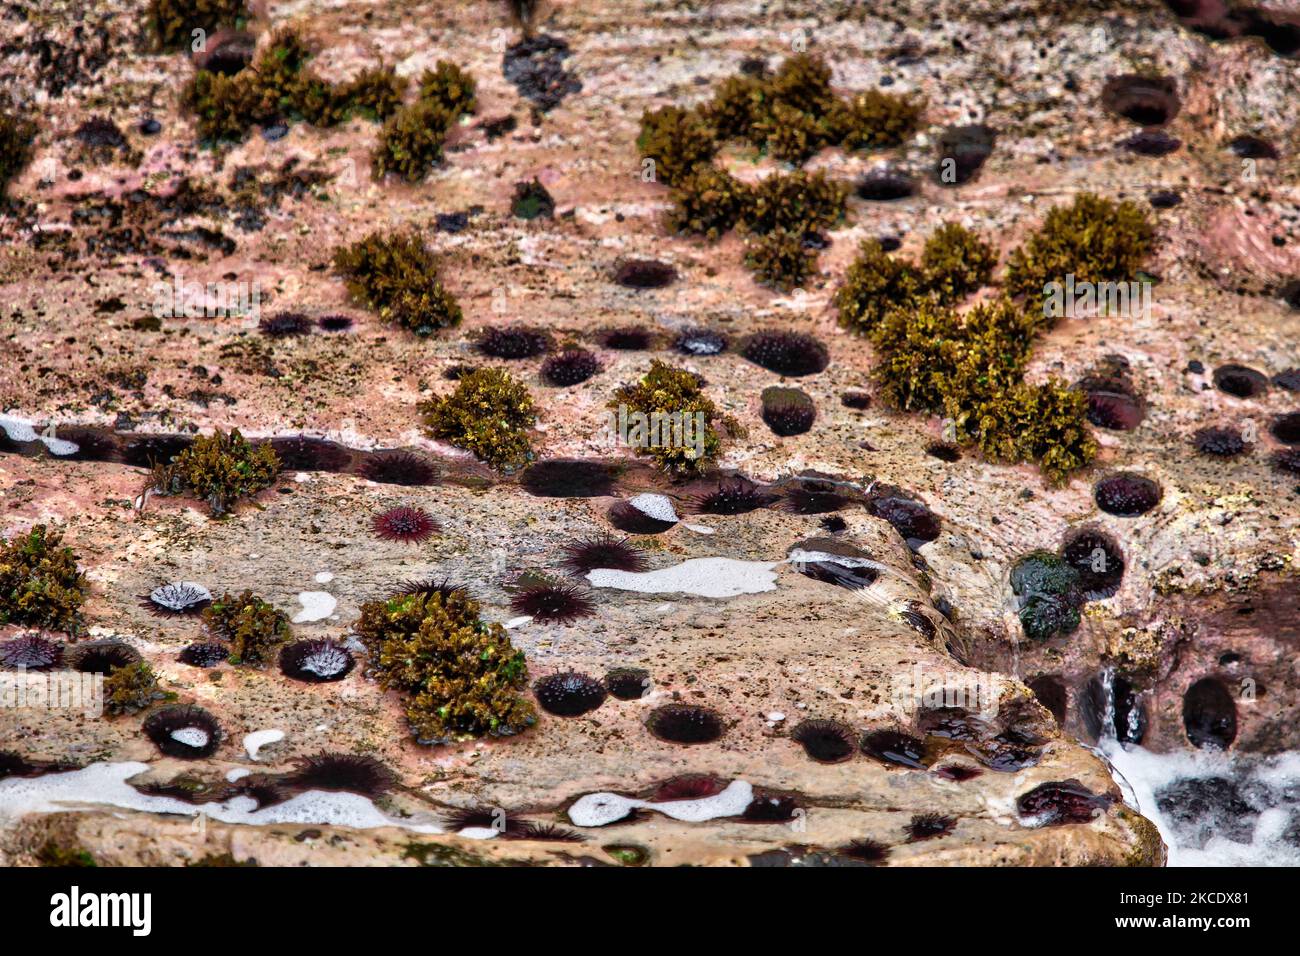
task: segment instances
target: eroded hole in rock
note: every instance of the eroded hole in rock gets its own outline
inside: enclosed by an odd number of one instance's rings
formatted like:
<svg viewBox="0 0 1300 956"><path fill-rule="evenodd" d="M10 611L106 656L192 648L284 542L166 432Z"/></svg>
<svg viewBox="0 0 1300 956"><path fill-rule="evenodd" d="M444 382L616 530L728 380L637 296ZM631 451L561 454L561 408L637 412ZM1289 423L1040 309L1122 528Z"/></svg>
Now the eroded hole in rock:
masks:
<svg viewBox="0 0 1300 956"><path fill-rule="evenodd" d="M1088 823L1103 813L1112 801L1108 796L1095 794L1077 780L1043 783L1019 797L1017 801L1017 809L1022 818L1037 826L1047 826Z"/></svg>
<svg viewBox="0 0 1300 956"><path fill-rule="evenodd" d="M1120 141L1119 148L1139 155L1151 157L1162 157L1177 151L1182 145L1179 139L1159 130L1143 130Z"/></svg>
<svg viewBox="0 0 1300 956"><path fill-rule="evenodd" d="M366 458L360 468L360 473L366 478L377 483L391 484L411 487L433 485L437 480L437 471L433 464L421 456L412 453L399 451L377 453Z"/></svg>
<svg viewBox="0 0 1300 956"><path fill-rule="evenodd" d="M58 439L72 443L77 446L75 451L58 457L68 460L93 461L114 461L118 456L118 443L112 434L96 428L83 426L64 426L55 430Z"/></svg>
<svg viewBox="0 0 1300 956"><path fill-rule="evenodd" d="M351 464L352 454L346 447L325 439L305 436L287 436L270 439L270 443L285 470L302 471L339 472L344 470Z"/></svg>
<svg viewBox="0 0 1300 956"><path fill-rule="evenodd" d="M1082 528L1069 533L1062 548L1062 558L1079 574L1079 583L1087 600L1095 600L1110 597L1119 589L1125 570L1125 558L1118 544L1108 535L1096 529Z"/></svg>
<svg viewBox="0 0 1300 956"><path fill-rule="evenodd" d="M935 179L942 185L959 185L967 183L975 177L991 154L995 145L996 133L991 127L976 124L948 128L941 135L938 142L938 158L935 171Z"/></svg>
<svg viewBox="0 0 1300 956"><path fill-rule="evenodd" d="M1226 364L1216 368L1213 373L1213 384L1221 391L1238 398L1252 398L1265 391L1269 384L1267 376L1252 368L1237 364Z"/></svg>
<svg viewBox="0 0 1300 956"><path fill-rule="evenodd" d="M568 498L604 497L615 493L616 481L616 470L603 462L577 459L549 459L536 462L525 470L520 476L520 485L529 494L539 497Z"/></svg>
<svg viewBox="0 0 1300 956"><path fill-rule="evenodd" d="M1287 445L1300 445L1300 412L1292 412L1276 416L1270 426L1270 431L1276 440Z"/></svg>
<svg viewBox="0 0 1300 956"><path fill-rule="evenodd" d="M1057 677L1049 675L1042 675L1028 682L1028 686L1038 700L1053 716L1059 725L1064 723L1068 704L1068 693L1065 684Z"/></svg>
<svg viewBox="0 0 1300 956"><path fill-rule="evenodd" d="M1179 113L1180 103L1175 82L1170 77L1148 76L1129 74L1110 78L1103 88L1101 98L1103 106L1109 111L1145 127L1165 125Z"/></svg>
<svg viewBox="0 0 1300 956"><path fill-rule="evenodd" d="M810 396L805 392L799 389L777 386L770 386L762 391L762 418L774 434L781 437L789 437L805 433L810 430L816 418L816 408Z"/></svg>
<svg viewBox="0 0 1300 956"><path fill-rule="evenodd" d="M916 183L904 173L887 170L877 170L860 179L855 189L856 195L862 199L875 202L889 202L908 198L917 193Z"/></svg>
<svg viewBox="0 0 1300 956"><path fill-rule="evenodd" d="M627 259L619 263L614 272L614 279L617 284L634 289L654 289L667 287L677 279L677 271L671 264L651 259Z"/></svg>
<svg viewBox="0 0 1300 956"><path fill-rule="evenodd" d="M1281 299L1292 309L1300 310L1300 279L1296 279L1289 282L1282 287L1279 293Z"/></svg>
<svg viewBox="0 0 1300 956"><path fill-rule="evenodd" d="M1160 501L1163 495L1160 487L1154 480L1132 473L1118 473L1099 480L1094 487L1094 499L1101 510L1113 515L1125 517L1134 517L1150 512Z"/></svg>
<svg viewBox="0 0 1300 956"><path fill-rule="evenodd" d="M1231 694L1221 681L1208 677L1200 680L1190 686L1183 698L1183 723L1189 741L1199 749L1226 750L1236 737L1237 729L1236 706Z"/></svg>
<svg viewBox="0 0 1300 956"><path fill-rule="evenodd" d="M1279 158L1278 150L1268 141L1254 135L1242 135L1234 138L1227 143L1227 149L1242 158L1275 160Z"/></svg>
<svg viewBox="0 0 1300 956"><path fill-rule="evenodd" d="M925 747L922 741L900 731L892 730L872 731L863 736L860 746L864 753L881 761L915 769L924 769Z"/></svg>
<svg viewBox="0 0 1300 956"><path fill-rule="evenodd" d="M913 499L900 496L873 497L866 505L869 513L890 523L913 549L937 539L941 530L941 521L926 505Z"/></svg>

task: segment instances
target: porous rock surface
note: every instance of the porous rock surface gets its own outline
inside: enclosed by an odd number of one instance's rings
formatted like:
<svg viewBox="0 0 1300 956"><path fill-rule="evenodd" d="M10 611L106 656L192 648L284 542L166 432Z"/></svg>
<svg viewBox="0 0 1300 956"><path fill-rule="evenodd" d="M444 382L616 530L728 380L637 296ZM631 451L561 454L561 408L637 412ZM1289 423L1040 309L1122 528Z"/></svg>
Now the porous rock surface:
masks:
<svg viewBox="0 0 1300 956"><path fill-rule="evenodd" d="M144 53L138 9L86 3L83 40L73 40L66 4L6 27L0 79L23 92L41 125L35 160L9 188L18 205L0 223L0 407L41 427L95 426L123 433L239 427L247 436L323 435L357 449L407 447L439 457L444 472L479 477L413 488L376 484L349 474L287 472L275 488L220 522L185 500L139 500L146 473L121 463L0 455L0 530L8 536L39 521L64 526L92 580L91 635L126 639L153 664L166 691L210 710L229 734L216 756L195 766L159 757L133 716L93 721L58 712L0 711L0 745L32 760L148 762L142 781L280 769L319 749L372 754L399 772L400 787L379 801L393 827L207 823L93 804L17 815L0 830L0 861L29 863L49 840L85 848L102 863L178 864L225 856L262 863L619 863L637 846L652 864L834 861L854 839L885 844L888 864L1160 864L1165 853L1151 825L1124 806L1102 760L1087 749L1086 686L1109 667L1139 688L1151 749L1187 748L1181 709L1187 687L1209 676L1238 694L1236 748L1268 753L1295 747L1297 481L1270 467L1272 419L1297 407L1295 393L1276 387L1244 401L1214 389L1209 372L1232 361L1274 374L1297 364L1300 317L1278 295L1300 268L1296 224L1298 65L1255 37L1211 43L1159 3L1063 4L1046 0L948 5L925 3L553 3L541 28L568 41L580 89L542 115L501 75L502 49L518 35L499 6L476 2L329 4L310 1L260 7L254 28L298 23L319 51L315 68L333 80L383 60L408 76L449 57L479 80L479 113L456 131L445 163L418 186L369 179L374 126L360 119L327 131L300 125L220 151L201 150L174 93L193 68L184 56ZM563 628L523 622L510 631L534 675L635 665L651 671L651 694L568 719L546 715L519 737L424 749L409 739L397 699L357 672L341 683L307 686L268 670L178 665L176 652L202 633L195 621L151 618L136 597L164 580L199 580L215 592L250 587L292 616L301 592L327 590L339 603L328 619L294 626L296 637L349 636L360 606L404 579L446 575L483 601L489 620L510 621L508 584L520 571L556 569L565 543L607 528L609 498L537 498L421 437L416 402L451 389L445 370L475 360L473 334L505 320L526 320L577 342L610 325L712 326L735 338L766 327L798 328L828 344L830 367L798 382L819 409L810 433L777 440L760 420L759 394L778 377L731 354L678 360L707 379L707 393L749 433L728 443L721 465L763 482L814 472L864 490L890 484L925 502L942 523L938 538L911 551L892 526L855 504L836 537L881 565L877 583L855 591L799 574L789 551L824 534L815 517L772 508L734 517L689 515L667 533L642 538L652 569L715 555L774 565L776 588L724 599L597 589L597 614ZM837 327L832 296L861 238L895 234L912 254L941 222L961 221L1009 251L1051 206L1085 190L1140 200L1162 188L1179 192L1181 204L1152 212L1160 242L1147 271L1160 278L1150 317L1100 316L1065 321L1036 344L1028 378L1080 379L1109 354L1126 359L1147 411L1134 431L1099 431L1100 459L1062 488L1047 487L1032 466L990 466L971 451L949 463L924 453L943 433L938 419L840 405L843 391L869 387L872 347ZM753 283L734 234L713 245L671 236L661 222L667 191L642 180L634 141L643 109L698 100L749 56L776 63L803 38L833 66L838 88L919 92L927 101L924 131L896 152L865 158L827 150L809 165L851 179L884 160L915 173L919 194L887 205L854 200L807 289L781 297ZM329 266L330 249L372 231L409 225L444 259L447 284L467 313L462 327L420 340L353 305ZM1089 604L1076 634L1037 645L1023 638L1006 579L1016 558L1086 524L1115 538L1128 563L1118 594ZM929 770L889 765L861 753L840 764L813 763L789 734L806 717L918 734L927 687L984 687L996 705L972 742L930 739ZM651 809L609 827L574 827L564 811L581 795L609 791L650 798L665 779L700 773L791 797L799 811L788 822L676 821ZM604 406L616 386L644 373L649 355L601 350L602 373L565 391L541 383L537 359L514 363L542 406L537 448L542 458L626 457L607 432ZM165 318L158 329L141 322L174 274L189 282L258 281L265 312L349 313L358 323L349 334L268 340L245 318ZM1184 145L1160 159L1115 148L1138 128L1099 105L1107 78L1141 71L1175 77L1182 108L1166 129ZM488 839L402 828L471 805L577 830L581 843ZM935 140L945 125L990 124L998 144L978 178L956 189L931 180ZM1109 800L1092 822L1037 826L1016 811L1017 799L1042 784L1069 780ZM720 741L687 746L657 740L644 727L649 710L668 701L707 705L724 720ZM1118 468L1154 477L1164 492L1158 507L1137 519L1106 516L1093 503L1093 481ZM420 504L443 529L421 546L374 540L370 517L395 504ZM1198 454L1189 437L1205 424L1253 425L1251 454L1227 461ZM108 114L133 147L103 162L87 160L71 134L89 116ZM87 32L108 52L67 71L42 70L29 51L38 35L84 46ZM627 290L610 279L619 261L635 257L671 262L679 278L664 289ZM513 184L537 177L556 199L554 219L511 218ZM245 166L264 184L255 229L236 223L233 177ZM1269 139L1282 157L1245 167L1223 142L1243 132ZM1033 759L1006 771L986 765L1005 735L1030 740ZM1022 683L1047 676L1066 689L1062 726ZM953 818L951 834L913 842L903 827L926 812ZM616 491L669 493L688 511L683 491L634 468ZM286 735L250 759L242 735L271 727ZM515 115L515 131L489 139L480 121ZM960 784L935 772L953 762L983 771ZM437 215L468 212L464 231L438 230ZM224 200L188 203L184 183ZM146 116L163 123L157 138L135 131Z"/></svg>

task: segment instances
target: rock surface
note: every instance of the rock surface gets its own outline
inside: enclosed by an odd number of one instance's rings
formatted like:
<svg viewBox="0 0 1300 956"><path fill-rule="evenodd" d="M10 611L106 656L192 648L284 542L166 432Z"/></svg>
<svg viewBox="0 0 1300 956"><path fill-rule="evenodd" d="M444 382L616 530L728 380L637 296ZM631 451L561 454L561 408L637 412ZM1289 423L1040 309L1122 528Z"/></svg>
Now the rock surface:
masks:
<svg viewBox="0 0 1300 956"><path fill-rule="evenodd" d="M1296 747L1298 478L1271 467L1277 417L1297 410L1296 393L1275 385L1246 399L1214 387L1213 370L1234 362L1273 376L1299 364L1300 314L1280 297L1300 269L1295 103L1300 67L1258 38L1209 41L1160 4L968 3L934 14L933 4L748 3L552 4L541 26L573 49L564 65L582 85L543 114L502 74L502 51L518 37L501 6L467 1L370 6L305 2L259 10L253 27L297 23L318 50L316 69L335 81L382 60L406 76L453 58L479 80L479 112L455 131L445 162L417 186L369 178L375 125L359 119L329 130L301 124L221 150L200 149L174 94L193 69L185 56L144 53L137 13L91 2L80 42L55 8L18 26L0 54L0 77L42 124L34 161L10 186L0 270L0 410L75 443L92 426L116 449L136 435L238 427L251 437L315 434L355 449L406 448L435 458L444 481L419 488L376 483L350 473L287 471L276 486L220 521L184 499L139 499L147 473L121 461L61 460L12 435L0 458L0 534L61 524L93 582L89 636L126 639L156 668L166 692L210 710L228 735L215 757L195 764L159 757L133 717L93 720L58 711L0 710L0 746L34 761L148 763L134 783L195 775L217 789L229 771L276 772L321 749L373 755L398 772L400 786L376 802L390 825L191 821L87 800L9 816L0 832L0 862L32 862L46 842L83 847L102 863L185 864L208 858L290 865L425 862L801 864L854 861L853 840L884 844L886 865L1160 864L1165 852L1150 823L1124 806L1103 761L1083 745L1106 726L1105 672L1120 676L1149 749L1189 748L1184 695L1208 678L1232 698L1236 749L1269 754ZM910 256L942 222L963 222L1008 252L1056 204L1083 190L1139 200L1172 189L1182 202L1150 213L1159 235L1152 313L1067 319L1036 344L1027 378L1084 379L1111 355L1123 358L1146 414L1133 431L1098 431L1100 459L1063 488L1048 487L1034 469L926 454L944 435L939 419L842 405L843 392L870 388L872 346L837 327L832 296L863 237L897 235ZM767 483L807 473L836 478L855 498L838 533L780 506L729 517L690 514L690 489L629 466L609 496L543 499L421 435L417 402L450 391L447 370L478 362L474 334L506 320L544 325L558 341L588 342L607 327L644 323L663 337L703 324L736 339L765 327L798 328L827 344L830 366L798 381L819 412L810 433L777 439L762 421L760 393L781 379L731 352L674 359L705 377L707 394L749 431L726 445L721 466ZM804 39L832 65L838 89L919 92L927 101L924 130L896 152L866 156L826 150L808 165L852 180L885 161L916 176L917 194L886 204L855 199L806 289L781 297L753 283L735 234L711 245L669 234L666 189L640 180L635 140L643 109L698 101L750 56L777 63ZM293 625L295 637L348 637L363 602L430 575L466 585L525 653L532 676L634 665L651 672L650 694L569 719L547 715L520 737L428 749L409 740L398 702L357 670L341 683L301 685L270 669L188 667L175 655L203 632L194 620L152 618L136 598L164 581L199 581L216 593L252 588L291 617L322 590L338 602L329 616ZM653 570L715 556L771 566L775 586L725 598L593 588L597 614L564 627L514 621L506 586L522 572L558 570L566 543L608 529L608 505L647 491L671 496L683 520L661 535L637 536ZM372 230L415 227L438 254L466 317L462 327L420 340L350 303L329 251ZM1125 556L1117 593L1090 602L1075 634L1040 644L1023 637L1008 579L1014 561L1085 526L1110 537ZM602 372L567 390L544 385L536 358L513 363L542 408L537 448L542 458L627 458L607 428L605 405L616 387L645 373L649 353L598 350ZM608 791L662 803L665 783L691 773L711 792L737 780L788 802L782 821L678 820L651 807L605 827L578 827L566 812L581 796ZM263 313L350 314L352 331L271 340L245 316L151 318L175 282L257 284ZM1164 129L1183 145L1159 159L1115 148L1140 127L1101 106L1107 79L1138 71L1173 77L1180 108ZM806 718L926 737L923 769L856 754L839 764L813 762L791 735ZM954 189L930 177L942 129L977 122L998 130L994 152L975 180ZM472 806L577 832L581 843L441 832L447 811ZM672 701L711 707L724 723L717 742L685 746L656 739L644 726L652 708ZM1041 825L1017 803L1041 785L1071 782L1102 799L1092 820ZM1093 483L1119 469L1158 481L1160 504L1136 519L1098 510ZM935 540L911 543L863 504L891 486L924 503L941 523ZM403 503L426 508L443 530L420 546L374 539L371 517ZM868 555L877 580L863 589L842 588L790 554ZM1249 453L1229 460L1198 453L1191 435L1210 424L1246 430ZM623 288L612 277L629 258L671 263L677 279L662 288ZM96 115L111 115L128 146L89 157L73 131ZM514 183L538 179L556 201L554 219L511 217ZM77 69L36 68L31 44L43 34L82 52ZM1244 160L1223 145L1245 133L1269 140L1281 159ZM915 840L906 828L924 813L952 818L951 833ZM739 153L728 161L746 179L777 164ZM285 734L249 757L243 736L270 728ZM956 706L969 712L955 739L935 732ZM981 773L958 783L939 772L957 763ZM488 123L508 115L517 128L489 137Z"/></svg>

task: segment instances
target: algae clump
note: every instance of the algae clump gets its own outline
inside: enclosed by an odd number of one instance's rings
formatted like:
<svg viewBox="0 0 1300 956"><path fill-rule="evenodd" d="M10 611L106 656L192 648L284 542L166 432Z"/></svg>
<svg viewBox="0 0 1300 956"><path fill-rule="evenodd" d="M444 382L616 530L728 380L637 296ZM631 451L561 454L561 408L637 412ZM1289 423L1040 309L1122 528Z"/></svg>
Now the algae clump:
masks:
<svg viewBox="0 0 1300 956"><path fill-rule="evenodd" d="M28 533L15 536L0 546L0 624L17 624L76 634L81 624L80 609L86 598L89 585L77 565L77 557L70 547L62 546L62 532L49 530L46 525L36 525Z"/></svg>
<svg viewBox="0 0 1300 956"><path fill-rule="evenodd" d="M226 514L238 500L252 496L272 485L281 471L280 460L269 443L254 445L248 442L236 428L227 433L217 430L211 435L197 438L168 464L160 464L154 468L151 481L156 493L166 496L185 494L204 500L214 516Z"/></svg>
<svg viewBox="0 0 1300 956"><path fill-rule="evenodd" d="M429 435L472 452L480 459L499 469L517 468L532 458L529 430L536 422L535 405L526 387L503 369L479 368L463 374L451 396L430 399L420 406Z"/></svg>

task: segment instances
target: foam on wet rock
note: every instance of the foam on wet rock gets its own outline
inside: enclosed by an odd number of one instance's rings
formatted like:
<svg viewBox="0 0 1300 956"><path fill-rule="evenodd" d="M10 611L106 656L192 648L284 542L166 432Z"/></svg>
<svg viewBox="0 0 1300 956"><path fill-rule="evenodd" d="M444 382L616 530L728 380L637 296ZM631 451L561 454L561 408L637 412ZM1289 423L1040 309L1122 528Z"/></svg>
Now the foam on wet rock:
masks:
<svg viewBox="0 0 1300 956"><path fill-rule="evenodd" d="M724 598L776 590L776 574L774 569L779 562L759 562L720 557L691 559L671 567L645 572L631 572L597 568L586 575L591 586L647 593L681 593L710 598Z"/></svg>
<svg viewBox="0 0 1300 956"><path fill-rule="evenodd" d="M712 796L689 799L657 802L626 797L619 794L605 792L589 794L578 799L568 810L569 819L574 825L582 827L601 827L621 820L637 809L651 810L682 822L698 823L722 818L740 816L753 800L753 786L743 780L734 780L720 792Z"/></svg>

